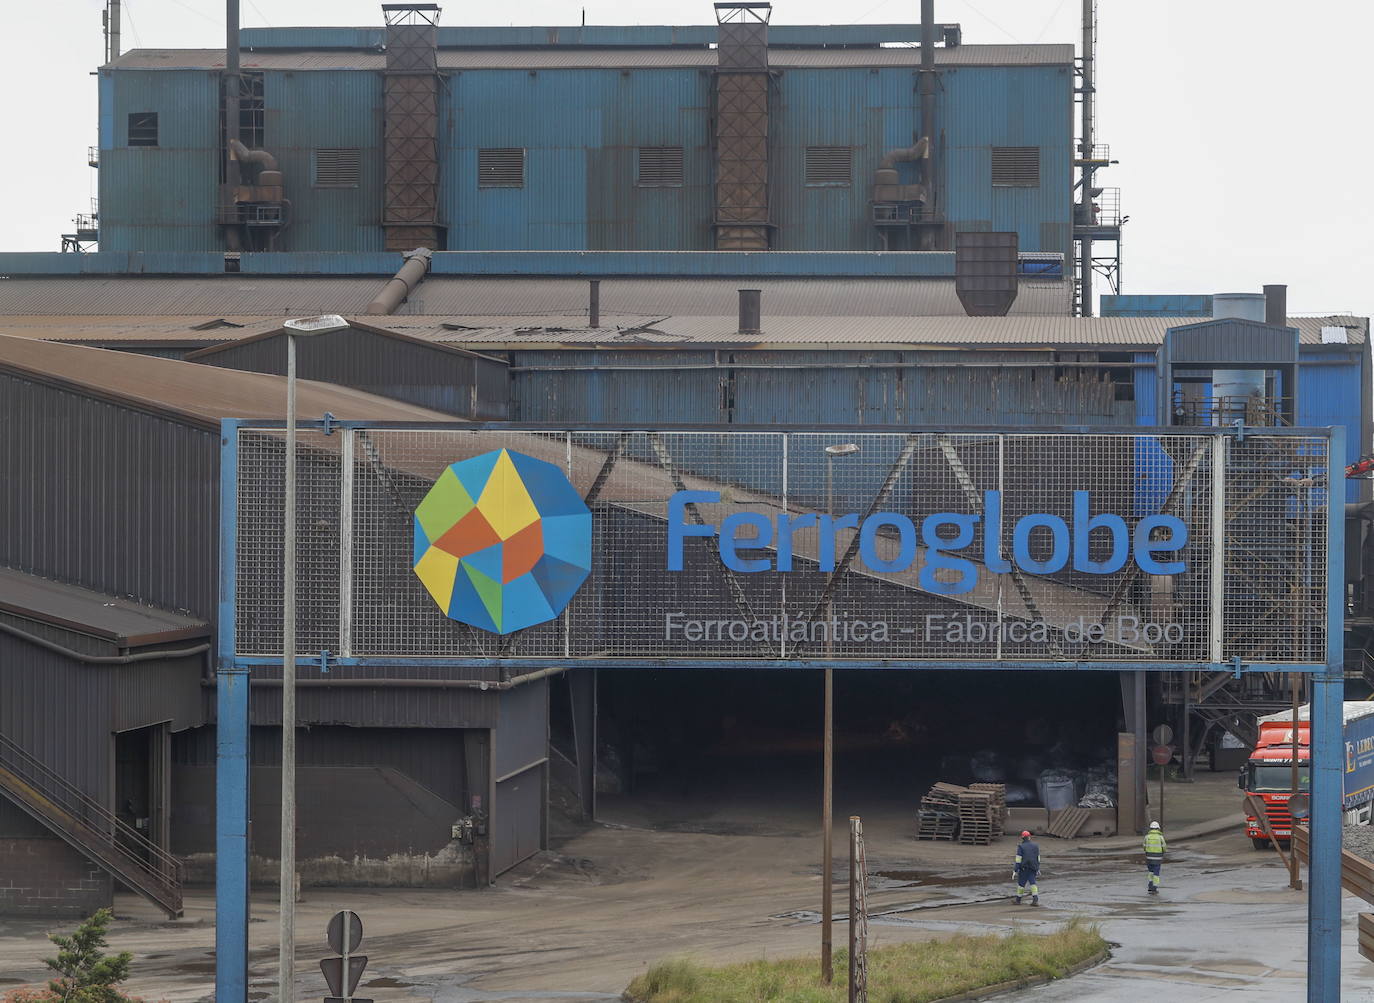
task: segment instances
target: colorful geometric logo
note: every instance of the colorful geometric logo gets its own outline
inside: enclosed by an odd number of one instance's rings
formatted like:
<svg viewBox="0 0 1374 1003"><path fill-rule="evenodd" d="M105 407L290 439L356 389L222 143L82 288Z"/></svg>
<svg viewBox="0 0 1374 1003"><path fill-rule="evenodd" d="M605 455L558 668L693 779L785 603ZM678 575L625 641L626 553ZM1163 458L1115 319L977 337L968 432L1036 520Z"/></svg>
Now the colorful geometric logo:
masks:
<svg viewBox="0 0 1374 1003"><path fill-rule="evenodd" d="M498 634L506 634L550 620L562 612L591 571L592 514L558 466L503 448L448 466L414 513L414 571L447 617Z"/></svg>

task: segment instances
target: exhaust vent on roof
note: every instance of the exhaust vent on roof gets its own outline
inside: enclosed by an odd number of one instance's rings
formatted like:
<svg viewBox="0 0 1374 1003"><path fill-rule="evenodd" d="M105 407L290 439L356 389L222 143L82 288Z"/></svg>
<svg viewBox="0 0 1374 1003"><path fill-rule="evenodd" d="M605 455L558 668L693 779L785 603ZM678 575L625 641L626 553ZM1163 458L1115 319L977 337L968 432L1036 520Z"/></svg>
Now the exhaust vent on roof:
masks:
<svg viewBox="0 0 1374 1003"><path fill-rule="evenodd" d="M837 146L810 146L806 148L805 171L805 182L807 186L849 186L852 182L852 148Z"/></svg>
<svg viewBox="0 0 1374 1003"><path fill-rule="evenodd" d="M1040 151L1038 147L992 147L992 185L999 187L1038 187L1040 183Z"/></svg>
<svg viewBox="0 0 1374 1003"><path fill-rule="evenodd" d="M491 148L478 150L478 188L524 188L525 152L524 148Z"/></svg>
<svg viewBox="0 0 1374 1003"><path fill-rule="evenodd" d="M312 158L314 187L333 188L358 188L360 181L360 168L361 158L359 149L315 149Z"/></svg>
<svg viewBox="0 0 1374 1003"><path fill-rule="evenodd" d="M682 146L672 147L639 147L638 152L638 185L642 187L681 187L684 183L684 152Z"/></svg>

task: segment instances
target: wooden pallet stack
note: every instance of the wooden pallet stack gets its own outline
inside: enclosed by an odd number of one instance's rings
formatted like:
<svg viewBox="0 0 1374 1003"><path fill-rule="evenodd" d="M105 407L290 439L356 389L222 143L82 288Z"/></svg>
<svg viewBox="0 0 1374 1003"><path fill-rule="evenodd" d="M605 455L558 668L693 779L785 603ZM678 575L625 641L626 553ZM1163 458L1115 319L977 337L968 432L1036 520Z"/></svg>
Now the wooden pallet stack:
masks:
<svg viewBox="0 0 1374 1003"><path fill-rule="evenodd" d="M959 797L966 789L955 785L936 783L921 800L918 811L916 839L921 840L953 840L958 836L959 824Z"/></svg>
<svg viewBox="0 0 1374 1003"><path fill-rule="evenodd" d="M992 806L994 813L994 821L998 832L1003 831L1008 815L1006 800L1006 785L1002 783L974 783L968 786L970 791L987 793L991 796Z"/></svg>
<svg viewBox="0 0 1374 1003"><path fill-rule="evenodd" d="M994 806L993 796L990 792L969 790L959 795L958 801L959 823L959 842L963 844L976 845L990 845L995 835L1000 835L1002 826Z"/></svg>

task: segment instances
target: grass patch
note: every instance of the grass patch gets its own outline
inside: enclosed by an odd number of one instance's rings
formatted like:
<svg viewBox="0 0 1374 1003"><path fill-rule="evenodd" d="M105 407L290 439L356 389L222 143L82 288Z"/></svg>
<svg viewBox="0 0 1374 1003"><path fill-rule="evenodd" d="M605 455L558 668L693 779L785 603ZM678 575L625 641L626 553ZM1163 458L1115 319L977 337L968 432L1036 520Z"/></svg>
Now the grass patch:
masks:
<svg viewBox="0 0 1374 1003"><path fill-rule="evenodd" d="M1052 934L1034 934L1015 931L1007 935L957 936L949 940L908 943L869 950L869 1003L925 1003L989 986L1035 976L1057 977L1108 948L1095 926L1074 919ZM802 958L751 962L712 968L682 957L659 962L629 985L624 998L641 1003L845 1003L848 954L842 949L835 954L835 982L830 988L820 985L818 959Z"/></svg>

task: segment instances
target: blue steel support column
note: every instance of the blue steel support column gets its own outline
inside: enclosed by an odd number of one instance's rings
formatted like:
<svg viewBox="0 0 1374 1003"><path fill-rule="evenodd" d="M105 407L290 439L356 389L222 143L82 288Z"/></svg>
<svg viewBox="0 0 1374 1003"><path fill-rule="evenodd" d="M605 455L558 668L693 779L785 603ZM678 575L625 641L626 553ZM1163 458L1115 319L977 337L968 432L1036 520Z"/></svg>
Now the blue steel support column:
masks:
<svg viewBox="0 0 1374 1003"><path fill-rule="evenodd" d="M1340 999L1341 905L1341 844L1343 764L1343 620L1345 601L1344 572L1344 428L1333 426L1328 447L1327 535L1327 670L1314 676L1310 712L1312 772L1311 787L1311 835L1308 914L1308 1003L1331 1003Z"/></svg>
<svg viewBox="0 0 1374 1003"><path fill-rule="evenodd" d="M248 865L249 779L249 667L234 665L237 518L237 454L239 422L227 419L222 425L219 511L220 523L219 599L217 633L216 860L216 1000L225 1003L246 1003L249 907Z"/></svg>

